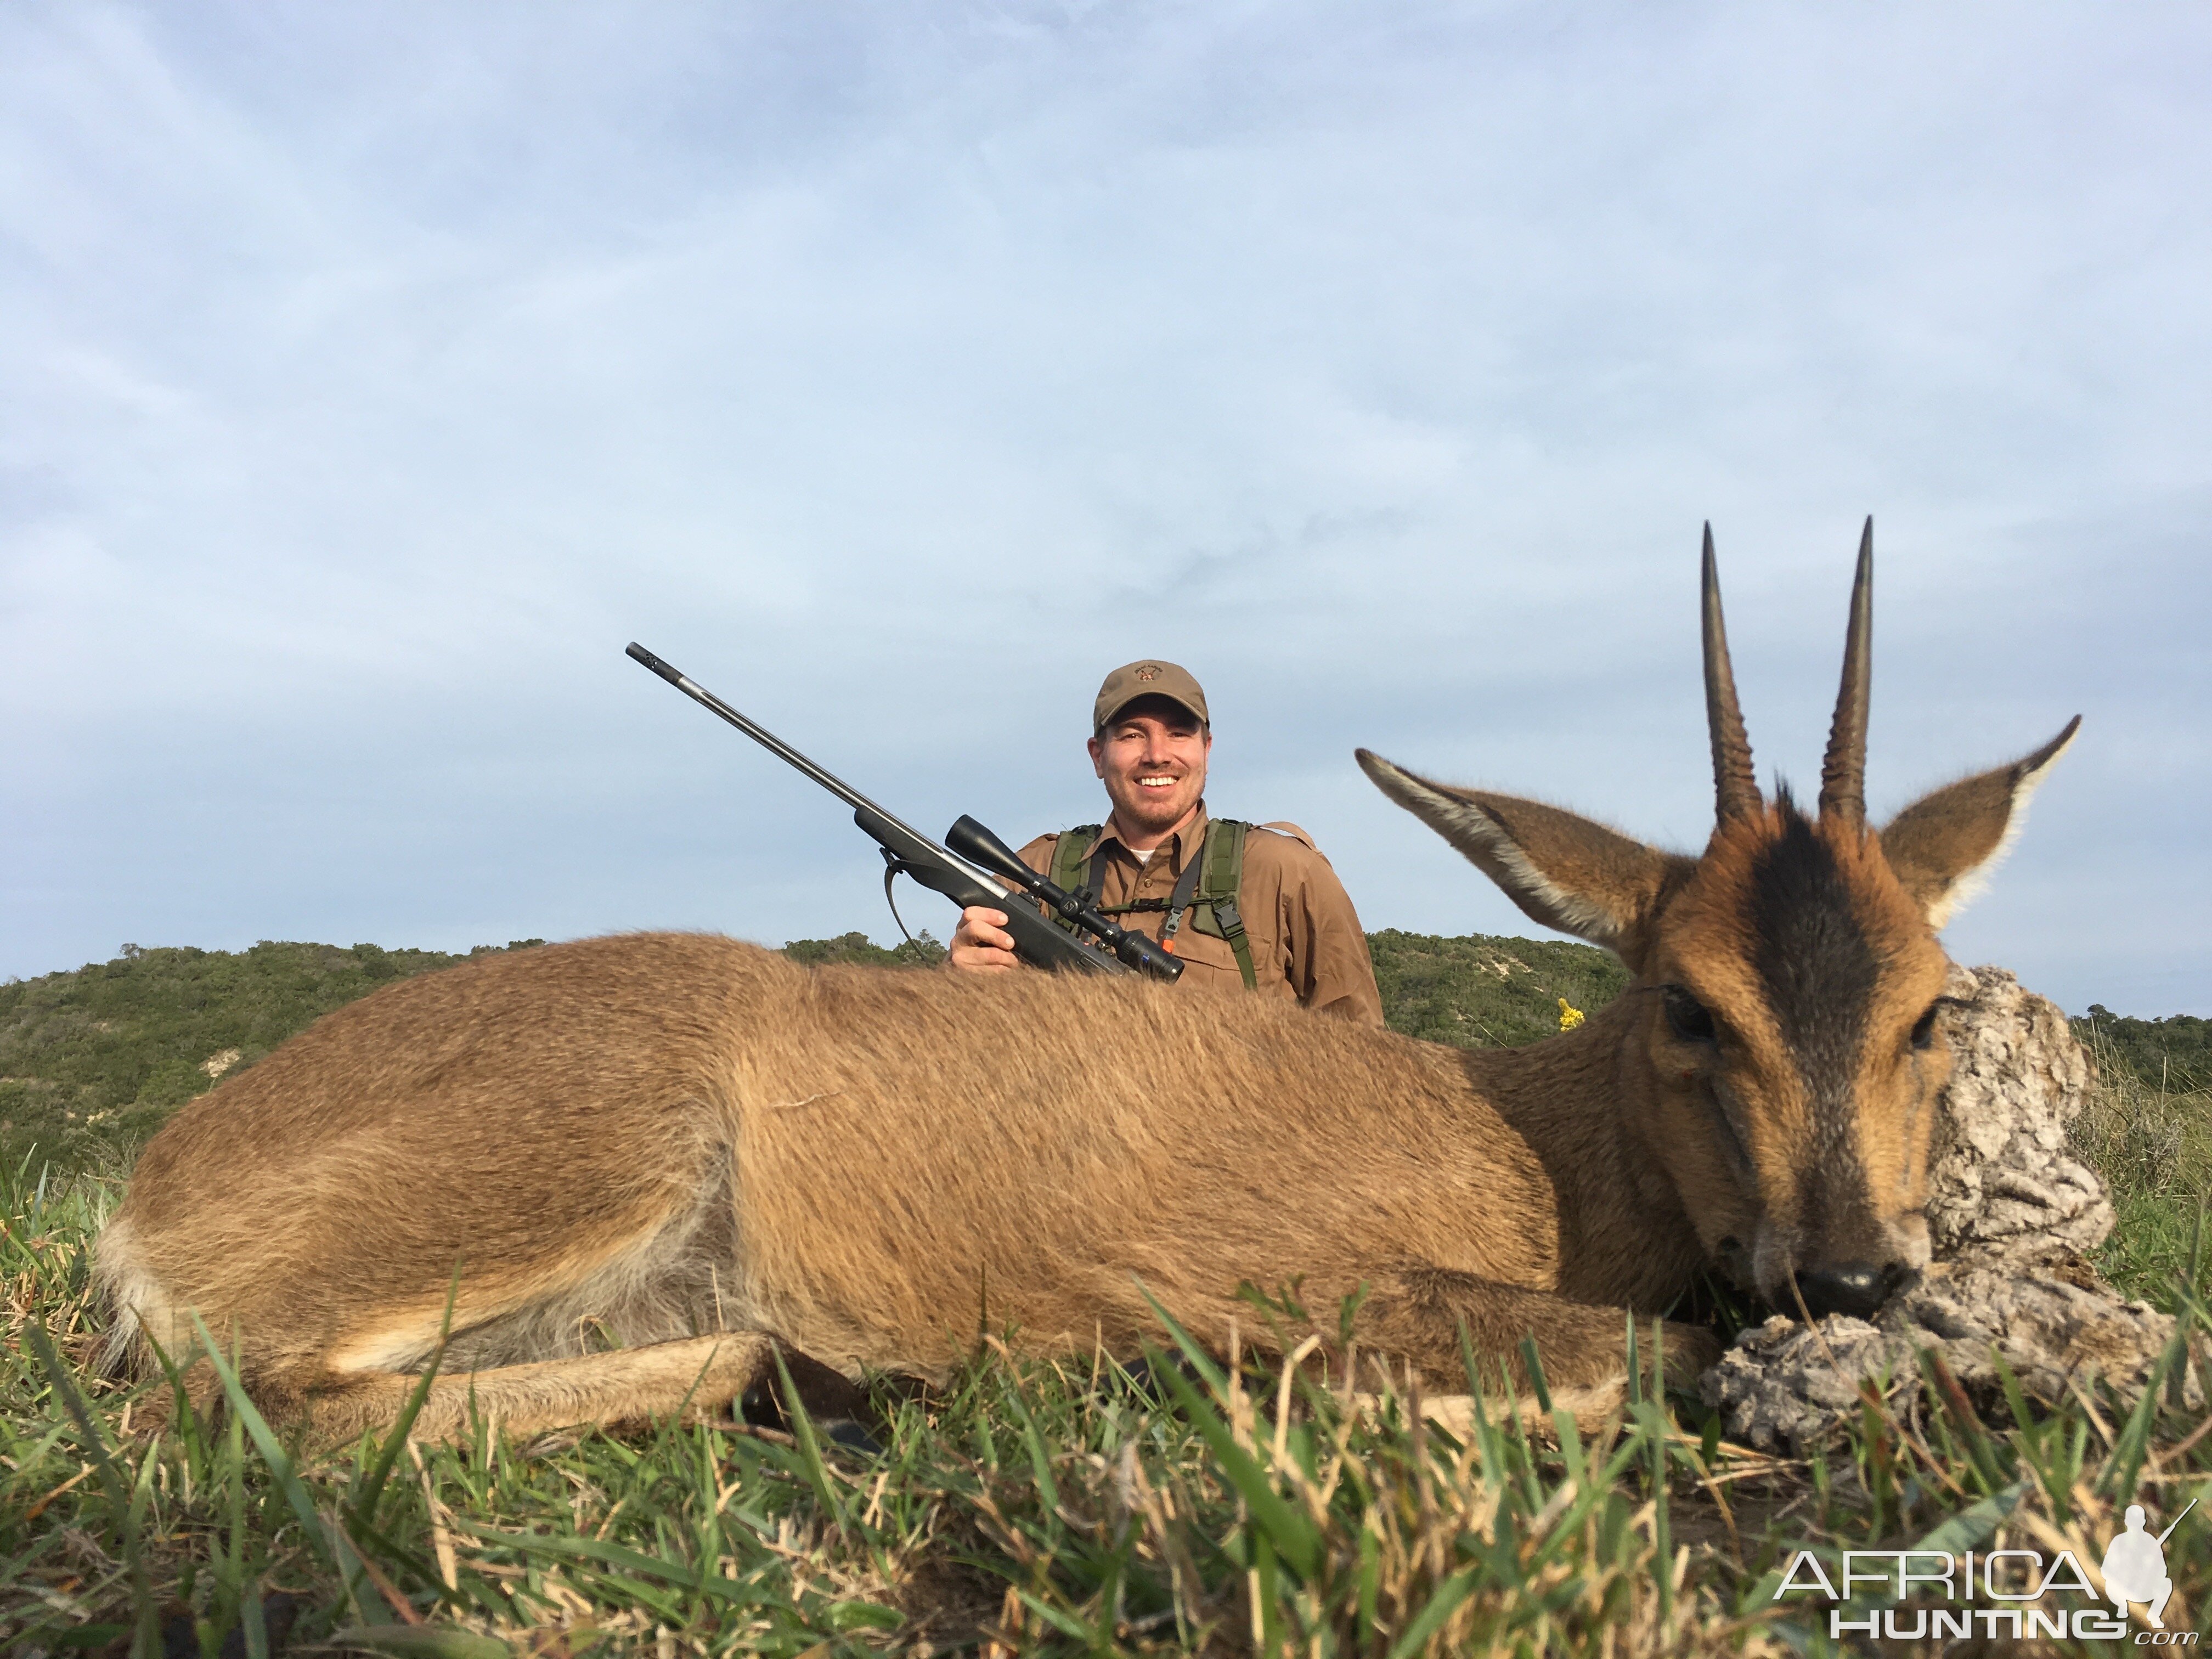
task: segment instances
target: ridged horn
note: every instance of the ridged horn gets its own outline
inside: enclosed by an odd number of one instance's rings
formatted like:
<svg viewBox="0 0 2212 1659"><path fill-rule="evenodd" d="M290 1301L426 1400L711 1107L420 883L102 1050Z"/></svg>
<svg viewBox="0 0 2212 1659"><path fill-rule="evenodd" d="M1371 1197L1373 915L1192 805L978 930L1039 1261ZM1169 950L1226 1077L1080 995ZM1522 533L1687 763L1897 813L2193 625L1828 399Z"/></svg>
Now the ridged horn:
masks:
<svg viewBox="0 0 2212 1659"><path fill-rule="evenodd" d="M1823 818L1832 813L1849 823L1863 825L1865 822L1864 778L1870 695L1872 520L1869 514L1863 528L1852 595L1840 687L1823 768L1818 808Z"/></svg>
<svg viewBox="0 0 2212 1659"><path fill-rule="evenodd" d="M1750 747L1736 693L1726 638L1711 530L1708 521L1703 535L1702 606L1704 674L1717 792L1717 818L1722 823L1760 811L1763 805L1755 779Z"/></svg>

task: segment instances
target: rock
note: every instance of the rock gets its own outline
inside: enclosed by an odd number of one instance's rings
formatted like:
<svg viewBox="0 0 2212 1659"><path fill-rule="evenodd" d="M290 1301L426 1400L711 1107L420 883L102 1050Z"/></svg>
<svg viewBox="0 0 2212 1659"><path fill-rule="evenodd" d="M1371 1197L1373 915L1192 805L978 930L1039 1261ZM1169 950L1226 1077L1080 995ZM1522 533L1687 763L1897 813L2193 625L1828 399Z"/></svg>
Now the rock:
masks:
<svg viewBox="0 0 2212 1659"><path fill-rule="evenodd" d="M1821 1322L1820 1338L1796 1321L1778 1314L1763 1325L1741 1333L1735 1344L1700 1380L1705 1404L1719 1408L1729 1438L1762 1449L1799 1449L1829 1432L1856 1408L1862 1378L1878 1378L1893 1361L1889 1340L1875 1325L1837 1314Z"/></svg>
<svg viewBox="0 0 2212 1659"><path fill-rule="evenodd" d="M1917 1377L1917 1350L1938 1352L1961 1382L1978 1394L1994 1395L2001 1385L1995 1353L2030 1397L2052 1403L2064 1396L2069 1379L2085 1381L2092 1372L2127 1391L2142 1389L2172 1335L2172 1320L2140 1302L2125 1302L2078 1264L2071 1278L1953 1262L1936 1262L1917 1284L1900 1292L1872 1323L1837 1314L1809 1328L1781 1315L1744 1334L1701 1380L1703 1398L1721 1411L1729 1438L1764 1449L1799 1452L1840 1426L1858 1407L1863 1381L1896 1383ZM2185 1395L2192 1405L2203 1402L2193 1368L2185 1377Z"/></svg>
<svg viewBox="0 0 2212 1659"><path fill-rule="evenodd" d="M1999 1382L1994 1352L2030 1395L2050 1402L2092 1372L2126 1389L2141 1389L2172 1337L2172 1320L2105 1286L2083 1259L2110 1234L2115 1216L2101 1179L2070 1154L2067 1130L2095 1075L2060 1012L1998 968L1954 969L1945 991L1962 1002L1948 1024L1954 1060L1931 1149L1928 1212L1935 1261L1893 1297L1873 1322L1833 1315L1810 1328L1783 1315L1745 1332L1700 1382L1705 1403L1720 1409L1729 1437L1763 1449L1801 1452L1856 1413L1865 1379L1903 1381L1917 1376L1917 1349L1935 1349L1969 1389L1993 1392ZM2194 1370L2184 1378L2189 1398L2202 1403Z"/></svg>
<svg viewBox="0 0 2212 1659"><path fill-rule="evenodd" d="M1966 1251L2021 1266L2093 1252L2110 1233L2115 1217L2100 1178L2070 1153L2067 1128L2095 1079L2094 1063L2075 1039L2061 1012L2000 968L1954 968L1944 990L1964 1003L1947 1023L1954 1058L1953 1075L1941 1099L1929 1168L1929 1219L1934 1254L1939 1260Z"/></svg>

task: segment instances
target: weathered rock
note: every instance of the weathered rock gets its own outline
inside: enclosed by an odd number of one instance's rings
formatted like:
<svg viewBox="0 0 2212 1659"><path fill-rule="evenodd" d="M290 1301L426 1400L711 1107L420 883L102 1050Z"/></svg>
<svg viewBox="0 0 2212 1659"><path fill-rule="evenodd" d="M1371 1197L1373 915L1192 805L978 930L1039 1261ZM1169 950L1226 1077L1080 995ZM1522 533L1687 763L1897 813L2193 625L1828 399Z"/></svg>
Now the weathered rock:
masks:
<svg viewBox="0 0 2212 1659"><path fill-rule="evenodd" d="M1997 1353L2029 1395L2051 1401L2091 1372L2126 1388L2142 1386L2172 1336L2172 1321L2141 1302L2125 1302L2100 1280L2082 1259L2110 1234L2114 1213L2100 1178L2070 1154L2067 1129L2095 1074L2058 1010L2000 969L1954 969L1946 992L1963 1002L1948 1024L1955 1061L1931 1149L1929 1216L1936 1261L1871 1322L1832 1315L1812 1328L1780 1315L1745 1333L1701 1382L1705 1402L1720 1409L1729 1437L1767 1449L1802 1450L1856 1411L1864 1379L1908 1380L1917 1375L1916 1349L1934 1349L1969 1387L1995 1387Z"/></svg>
<svg viewBox="0 0 2212 1659"><path fill-rule="evenodd" d="M1966 1251L2021 1266L2093 1252L2110 1233L2115 1217L2100 1178L2070 1153L2067 1128L2096 1078L2093 1061L2074 1037L2061 1011L2000 968L1954 968L1945 994L1964 1002L1947 1023L1954 1058L1953 1074L1942 1098L1930 1160L1928 1214L1934 1252L1938 1260Z"/></svg>
<svg viewBox="0 0 2212 1659"><path fill-rule="evenodd" d="M1875 1325L1838 1314L1822 1320L1820 1338L1796 1321L1778 1314L1761 1326L1746 1330L1700 1381L1705 1404L1719 1408L1729 1438L1761 1449L1800 1449L1830 1431L1857 1407L1862 1378L1880 1378L1893 1362L1890 1340Z"/></svg>
<svg viewBox="0 0 2212 1659"><path fill-rule="evenodd" d="M2093 1373L2128 1389L2141 1386L2172 1334L2172 1320L2142 1301L2124 1301L2084 1263L2049 1263L2031 1274L1964 1256L1934 1265L1881 1319L1885 1331L1922 1346L1940 1344L1950 1369L1965 1383L1995 1384L1998 1379L1993 1352L2000 1356L2028 1394L2049 1401L2063 1396L2069 1379Z"/></svg>
<svg viewBox="0 0 2212 1659"><path fill-rule="evenodd" d="M1817 1330L1780 1315L1744 1334L1701 1381L1705 1402L1720 1409L1729 1438L1763 1449L1799 1451L1841 1425L1858 1407L1863 1381L1908 1382L1918 1376L1917 1350L1937 1352L1960 1382L1978 1392L1994 1393L2000 1381L1994 1355L1999 1355L2027 1395L2047 1402L2063 1398L2069 1381L2097 1375L2127 1390L2142 1388L2172 1335L2172 1321L2142 1302L2124 1302L2082 1267L2053 1263L2034 1274L1954 1262L1937 1262L1870 1323L1838 1315L1820 1321ZM2202 1399L2193 1371L2184 1383L2193 1403Z"/></svg>

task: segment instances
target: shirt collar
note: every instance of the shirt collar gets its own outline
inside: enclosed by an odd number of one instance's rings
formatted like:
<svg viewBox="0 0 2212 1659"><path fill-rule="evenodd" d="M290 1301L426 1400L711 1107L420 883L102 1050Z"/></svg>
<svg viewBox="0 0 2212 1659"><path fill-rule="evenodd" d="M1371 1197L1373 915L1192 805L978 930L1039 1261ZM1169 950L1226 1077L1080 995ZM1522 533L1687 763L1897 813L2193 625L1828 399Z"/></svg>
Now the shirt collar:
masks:
<svg viewBox="0 0 2212 1659"><path fill-rule="evenodd" d="M1192 818L1175 835L1155 848L1152 856L1155 860L1163 848L1169 853L1169 868L1179 874L1189 858L1202 843L1210 820L1202 798ZM1104 828L1093 850L1112 847L1135 861L1138 856L1125 844L1110 821ZM1149 869L1153 860L1140 860Z"/></svg>

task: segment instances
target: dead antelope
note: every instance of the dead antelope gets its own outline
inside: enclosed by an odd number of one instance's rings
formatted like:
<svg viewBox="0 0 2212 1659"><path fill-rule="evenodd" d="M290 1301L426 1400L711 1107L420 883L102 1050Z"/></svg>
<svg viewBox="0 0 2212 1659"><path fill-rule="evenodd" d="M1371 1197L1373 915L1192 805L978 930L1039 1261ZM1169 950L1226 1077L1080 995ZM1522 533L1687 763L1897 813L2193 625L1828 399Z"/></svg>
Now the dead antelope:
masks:
<svg viewBox="0 0 2212 1659"><path fill-rule="evenodd" d="M1862 548L1817 817L1759 792L1731 675L1709 533L1703 574L1705 679L1718 823L1700 857L1662 852L1548 805L1431 782L1362 750L1368 775L1482 868L1534 920L1618 952L1635 975L1629 991L1574 1033L1523 1049L1465 1052L1314 1017L1271 999L1197 999L1145 980L803 968L757 947L699 934L623 935L497 957L395 985L348 1007L185 1109L150 1144L97 1254L121 1349L189 1346L192 1310L240 1354L244 1382L260 1406L337 1438L391 1422L439 1342L451 1291L451 1340L417 1433L453 1434L474 1405L513 1431L721 1407L761 1376L776 1341L842 1369L943 1376L987 1326L1032 1346L1133 1353L1157 1328L1139 1282L1203 1340L1225 1345L1243 1285L1292 1285L1332 1339L1340 1300L1364 1288L1357 1340L1448 1386L1462 1375L1460 1329L1491 1357L1533 1335L1562 1388L1618 1385L1626 1310L1663 1312L1716 1261L1781 1305L1869 1312L1929 1251L1920 1210L1934 1098L1946 1074L1937 928L2005 846L2031 791L2079 724L2021 761L1936 790L1875 833L1862 800L1869 653L1870 527ZM1676 1328L1668 1343L1680 1375L1711 1359L1711 1337Z"/></svg>

